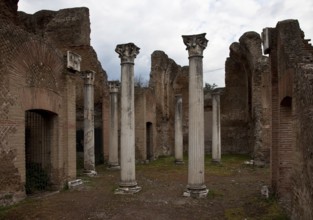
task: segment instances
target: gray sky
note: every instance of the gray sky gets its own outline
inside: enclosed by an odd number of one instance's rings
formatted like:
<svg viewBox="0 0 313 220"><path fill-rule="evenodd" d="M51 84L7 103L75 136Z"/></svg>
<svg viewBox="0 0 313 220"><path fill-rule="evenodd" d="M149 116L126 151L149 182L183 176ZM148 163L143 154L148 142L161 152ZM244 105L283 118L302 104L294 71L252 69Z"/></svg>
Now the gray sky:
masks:
<svg viewBox="0 0 313 220"><path fill-rule="evenodd" d="M135 75L148 79L150 71L150 58L153 51L162 50L179 65L183 66L188 65L188 54L181 35L207 33L206 37L209 41L203 57L204 69L204 82L215 83L219 86L224 86L224 67L225 61L229 54L229 47L232 42L238 41L241 35L248 31L254 31L261 33L264 27L275 27L278 21L289 19L298 19L307 39L313 38L313 0L308 0L19 0L18 10L31 14L44 9L56 11L63 8L82 7L88 7L90 11L91 29L91 43L96 51L103 68L107 71L109 80L116 80L120 78L120 60L114 50L117 44L132 42L141 48L140 53L135 60Z"/></svg>

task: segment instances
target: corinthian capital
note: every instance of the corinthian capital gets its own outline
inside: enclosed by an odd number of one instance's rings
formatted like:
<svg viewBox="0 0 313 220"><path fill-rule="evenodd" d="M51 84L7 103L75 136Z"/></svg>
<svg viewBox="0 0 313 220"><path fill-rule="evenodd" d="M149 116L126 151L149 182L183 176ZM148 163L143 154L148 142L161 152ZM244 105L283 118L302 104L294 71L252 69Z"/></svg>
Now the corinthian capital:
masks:
<svg viewBox="0 0 313 220"><path fill-rule="evenodd" d="M89 85L93 85L95 80L95 71L89 70L84 71L80 72L82 73L84 79L84 83Z"/></svg>
<svg viewBox="0 0 313 220"><path fill-rule="evenodd" d="M133 43L129 43L125 44L121 44L116 46L115 52L119 54L119 58L121 58L121 63L134 63L134 60L139 53L140 48L138 47Z"/></svg>
<svg viewBox="0 0 313 220"><path fill-rule="evenodd" d="M205 37L206 33L202 33L204 34L192 35L183 35L182 37L185 45L187 46L186 51L187 49L189 53L189 57L196 56L202 56L203 54L203 50L206 48L208 41Z"/></svg>
<svg viewBox="0 0 313 220"><path fill-rule="evenodd" d="M120 82L118 81L109 81L108 84L109 85L109 89L110 93L118 93L120 86Z"/></svg>

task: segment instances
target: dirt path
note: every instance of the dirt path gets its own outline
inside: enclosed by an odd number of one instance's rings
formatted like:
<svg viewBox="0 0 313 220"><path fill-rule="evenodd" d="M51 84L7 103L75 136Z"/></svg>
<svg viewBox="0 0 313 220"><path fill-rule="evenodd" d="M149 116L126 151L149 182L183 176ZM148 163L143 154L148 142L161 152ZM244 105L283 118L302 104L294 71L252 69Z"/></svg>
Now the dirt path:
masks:
<svg viewBox="0 0 313 220"><path fill-rule="evenodd" d="M261 197L260 192L262 185L269 185L269 169L244 165L243 161L249 158L242 156L224 156L222 165L215 165L210 163L210 158L206 157L206 185L210 191L207 198L203 199L186 198L182 196L187 183L187 162L180 166L173 164L173 158L162 158L149 164L137 165L136 170L136 176L138 183L142 187L142 191L134 195L115 195L114 190L118 185L119 171L108 171L105 166L97 166L99 176L92 178L82 176L85 185L76 189L63 191L38 198L29 198L17 205L0 209L0 219L116 219L151 219L155 220L180 219L274 219L287 219L273 198L268 200Z"/></svg>

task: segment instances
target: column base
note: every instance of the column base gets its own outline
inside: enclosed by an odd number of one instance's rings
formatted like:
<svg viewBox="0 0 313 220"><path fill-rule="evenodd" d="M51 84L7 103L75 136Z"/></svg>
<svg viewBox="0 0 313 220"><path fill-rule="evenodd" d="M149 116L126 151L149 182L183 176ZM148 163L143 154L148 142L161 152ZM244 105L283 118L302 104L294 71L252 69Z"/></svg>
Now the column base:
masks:
<svg viewBox="0 0 313 220"><path fill-rule="evenodd" d="M212 163L216 164L220 164L221 162L221 160L219 159L212 159Z"/></svg>
<svg viewBox="0 0 313 220"><path fill-rule="evenodd" d="M206 187L206 186L201 187L197 188L188 188L188 187L187 185L187 189L183 194L183 196L187 197L198 198L206 198L207 195L209 191Z"/></svg>
<svg viewBox="0 0 313 220"><path fill-rule="evenodd" d="M93 177L97 175L97 172L94 170L84 170L83 173L88 176L91 177Z"/></svg>
<svg viewBox="0 0 313 220"><path fill-rule="evenodd" d="M111 163L113 164L109 164L107 169L110 170L120 170L120 166L117 162L117 164L113 163L115 164Z"/></svg>
<svg viewBox="0 0 313 220"><path fill-rule="evenodd" d="M132 186L128 187L124 186L119 186L119 188L115 190L114 194L134 194L140 192L142 188L140 186L136 185L137 186Z"/></svg>
<svg viewBox="0 0 313 220"><path fill-rule="evenodd" d="M181 165L185 163L184 162L183 160L175 160L175 164L177 165Z"/></svg>

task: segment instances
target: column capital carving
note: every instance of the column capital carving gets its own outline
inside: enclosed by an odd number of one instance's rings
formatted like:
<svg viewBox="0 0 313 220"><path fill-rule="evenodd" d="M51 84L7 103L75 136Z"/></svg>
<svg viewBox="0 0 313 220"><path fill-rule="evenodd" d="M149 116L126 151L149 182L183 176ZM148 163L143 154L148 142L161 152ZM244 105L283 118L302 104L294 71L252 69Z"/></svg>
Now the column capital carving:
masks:
<svg viewBox="0 0 313 220"><path fill-rule="evenodd" d="M95 77L95 71L89 70L85 70L87 71L82 71L81 73L84 80L84 84L89 85L94 85Z"/></svg>
<svg viewBox="0 0 313 220"><path fill-rule="evenodd" d="M119 58L121 58L121 64L126 63L134 63L134 60L139 53L140 48L138 47L133 43L128 43L126 44L120 44L116 46L115 52L119 54Z"/></svg>
<svg viewBox="0 0 313 220"><path fill-rule="evenodd" d="M182 36L184 44L187 46L186 50L188 50L189 56L189 57L198 56L203 56L203 50L206 48L208 41L205 37L206 33L201 33L203 34L193 35L184 35Z"/></svg>
<svg viewBox="0 0 313 220"><path fill-rule="evenodd" d="M109 92L112 93L118 93L119 91L120 86L120 82L118 81L109 81L108 84L109 88Z"/></svg>

